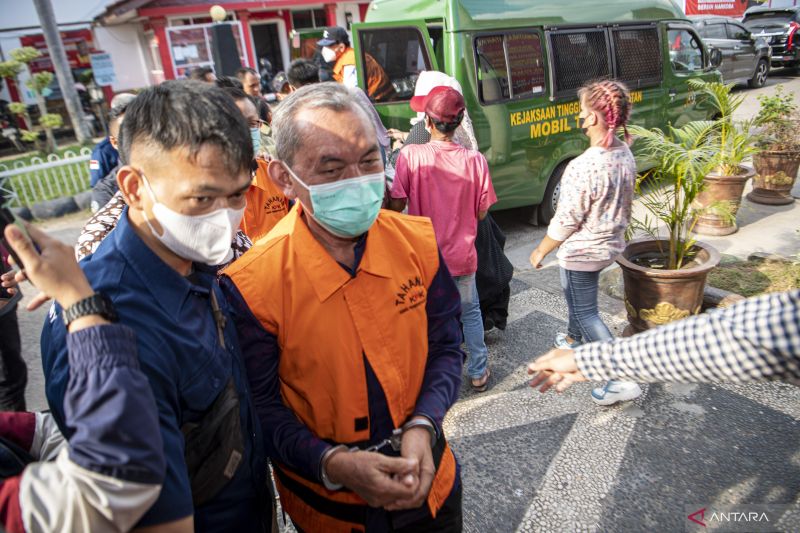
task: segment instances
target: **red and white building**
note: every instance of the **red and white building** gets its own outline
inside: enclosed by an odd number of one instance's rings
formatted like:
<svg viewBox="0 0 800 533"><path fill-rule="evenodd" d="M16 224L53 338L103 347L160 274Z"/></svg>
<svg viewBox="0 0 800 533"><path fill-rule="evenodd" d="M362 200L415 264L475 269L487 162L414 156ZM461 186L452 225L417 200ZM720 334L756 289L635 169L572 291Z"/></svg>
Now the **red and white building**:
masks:
<svg viewBox="0 0 800 533"><path fill-rule="evenodd" d="M325 3L312 0L266 0L205 2L194 0L120 0L109 5L104 12L95 19L94 33L97 47L112 55L117 81L112 88L115 92L143 87L165 80L184 77L190 69L202 66L213 67L209 9L216 4L223 6L228 14L228 19L233 25L242 64L258 69L259 59L266 58L270 61L273 73L286 69L291 59L292 38L296 49L300 47L299 37L294 34L335 25L349 28L350 24L363 21L370 3L332 0Z"/></svg>

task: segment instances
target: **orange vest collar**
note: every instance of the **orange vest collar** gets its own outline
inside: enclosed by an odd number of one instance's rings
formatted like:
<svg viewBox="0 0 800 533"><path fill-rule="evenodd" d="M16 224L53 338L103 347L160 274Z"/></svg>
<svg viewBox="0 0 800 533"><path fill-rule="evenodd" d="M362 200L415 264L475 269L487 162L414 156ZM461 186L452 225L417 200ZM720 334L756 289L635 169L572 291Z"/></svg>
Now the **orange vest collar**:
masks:
<svg viewBox="0 0 800 533"><path fill-rule="evenodd" d="M329 298L350 280L350 276L329 254L313 235L302 217L302 207L298 201L288 215L290 227L288 232L295 244L294 249L317 296L321 302L325 302Z"/></svg>
<svg viewBox="0 0 800 533"><path fill-rule="evenodd" d="M324 247L316 240L302 216L302 205L298 202L289 214L291 227L289 231L296 244L295 248L312 286L321 302L325 301L348 282L352 277L330 255ZM358 269L379 277L390 278L392 274L389 257L379 252L390 248L381 246L377 232L370 232L367 237L365 252ZM380 217L375 223L379 223Z"/></svg>

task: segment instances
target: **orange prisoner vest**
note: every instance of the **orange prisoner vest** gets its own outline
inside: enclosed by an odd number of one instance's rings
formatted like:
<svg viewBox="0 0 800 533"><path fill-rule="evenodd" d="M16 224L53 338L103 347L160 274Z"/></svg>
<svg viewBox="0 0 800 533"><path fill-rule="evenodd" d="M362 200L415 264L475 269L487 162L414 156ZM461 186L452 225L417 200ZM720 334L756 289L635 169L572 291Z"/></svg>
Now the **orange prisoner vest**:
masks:
<svg viewBox="0 0 800 533"><path fill-rule="evenodd" d="M287 199L281 190L270 178L267 170L268 164L265 160L257 159L258 168L249 189L246 194L246 207L240 228L250 239L254 243L265 236L288 212L288 203Z"/></svg>
<svg viewBox="0 0 800 533"><path fill-rule="evenodd" d="M365 54L366 72L365 80L367 88L367 95L376 101L385 101L395 94L394 89L385 71L375 59L369 54ZM356 66L356 60L354 48L347 48L343 54L338 58L334 66L332 74L335 80L340 83L344 83L344 68L347 66Z"/></svg>
<svg viewBox="0 0 800 533"><path fill-rule="evenodd" d="M381 383L395 428L402 426L413 413L423 380L428 350L426 303L428 289L439 267L438 249L430 219L382 211L368 234L365 252L355 277L351 277L314 238L301 216L299 203L261 242L226 270L260 323L277 338L280 349L279 376L283 401L316 436L334 443L353 444L368 441L370 433L364 355ZM276 478L282 504L293 520L306 532L346 532L364 529L360 518L366 510L366 502L350 490L332 491L276 462ZM437 470L427 503L434 517L451 492L455 479L455 459L443 437L433 451Z"/></svg>

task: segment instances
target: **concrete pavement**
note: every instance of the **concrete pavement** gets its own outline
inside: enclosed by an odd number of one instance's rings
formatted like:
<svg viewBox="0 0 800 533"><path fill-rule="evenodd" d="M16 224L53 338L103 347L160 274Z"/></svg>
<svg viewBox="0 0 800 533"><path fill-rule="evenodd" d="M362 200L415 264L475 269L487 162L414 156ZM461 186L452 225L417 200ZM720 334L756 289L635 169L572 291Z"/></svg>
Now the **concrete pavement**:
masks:
<svg viewBox="0 0 800 533"><path fill-rule="evenodd" d="M595 532L684 531L689 527L688 514L707 505L792 504L775 527L777 531L800 531L800 388L784 384L715 385L661 384L645 386L643 396L627 405L598 409L588 397L593 384L576 385L562 395L533 393L527 386L526 363L550 349L556 332L566 331L566 309L559 285L556 259L549 256L541 271L533 271L527 259L546 230L527 225L528 211L522 209L494 214L508 236L506 251L515 267L508 331L490 332L487 338L493 372L493 388L485 395L476 395L463 386L461 398L449 415L445 426L463 466L466 531L478 533L489 531L588 531ZM762 206L744 200L738 216L739 233L725 237L701 237L724 253L744 257L756 251L793 255L800 252L800 202L781 208ZM746 91L740 119L754 115L758 108L757 95L772 92L779 81L800 95L800 79L774 76L763 90ZM605 322L618 334L625 325L622 302L600 295ZM800 199L800 183L792 192Z"/></svg>
<svg viewBox="0 0 800 533"><path fill-rule="evenodd" d="M446 419L446 431L461 462L464 487L465 531L478 533L521 531L682 531L687 527L686 505L790 503L793 509L775 526L782 531L800 531L800 388L782 384L727 385L649 385L640 399L623 406L599 409L589 398L590 384L577 385L561 395L536 393L527 386L526 363L550 349L555 334L566 329L566 311L553 256L539 272L532 269L527 258L546 230L528 225L525 209L496 213L496 218L508 235L507 252L515 266L509 324L506 332L492 331L487 336L493 374L491 391L478 396L464 384L460 399ZM788 254L800 251L792 232L800 226L798 202L788 208L743 208L739 218L742 228L738 234L712 241L722 252L742 255L759 250ZM31 314L20 311L25 357L29 364L28 407L45 408L37 338L47 309ZM75 242L83 217L48 223L47 229L66 242ZM624 325L621 303L603 295L600 300L606 322L619 334ZM745 93L752 113L754 95L773 89L776 79L770 79L768 88ZM800 93L800 81L796 78L787 81L787 88Z"/></svg>

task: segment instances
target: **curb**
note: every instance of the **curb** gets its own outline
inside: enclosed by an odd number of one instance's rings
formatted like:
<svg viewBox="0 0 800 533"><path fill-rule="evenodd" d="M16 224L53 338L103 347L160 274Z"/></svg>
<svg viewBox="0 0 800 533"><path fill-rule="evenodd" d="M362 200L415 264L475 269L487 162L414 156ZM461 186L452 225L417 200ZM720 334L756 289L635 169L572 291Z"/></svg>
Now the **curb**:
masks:
<svg viewBox="0 0 800 533"><path fill-rule="evenodd" d="M47 219L60 217L78 211L78 206L74 198L70 197L60 198L46 201L35 204L31 207L31 211L34 217L40 219Z"/></svg>
<svg viewBox="0 0 800 533"><path fill-rule="evenodd" d="M32 221L34 218L43 220L57 218L86 209L90 206L91 198L91 190L84 191L73 196L59 198L36 203L31 206L12 207L11 210L15 215L27 221Z"/></svg>

